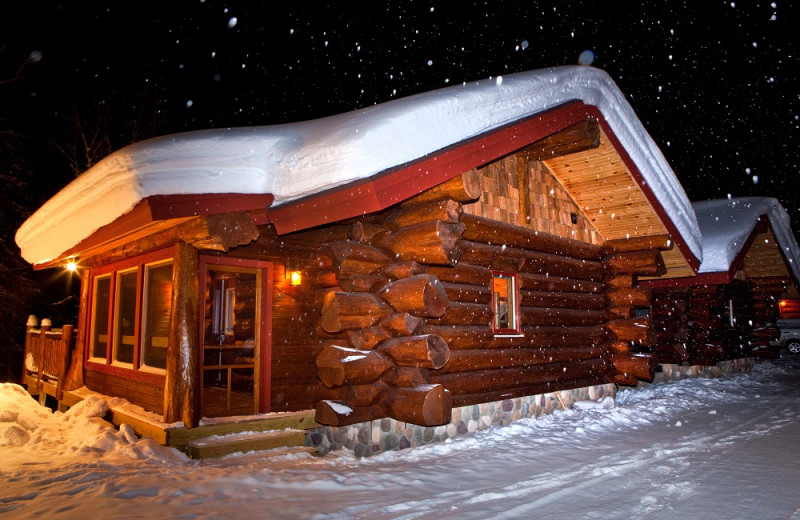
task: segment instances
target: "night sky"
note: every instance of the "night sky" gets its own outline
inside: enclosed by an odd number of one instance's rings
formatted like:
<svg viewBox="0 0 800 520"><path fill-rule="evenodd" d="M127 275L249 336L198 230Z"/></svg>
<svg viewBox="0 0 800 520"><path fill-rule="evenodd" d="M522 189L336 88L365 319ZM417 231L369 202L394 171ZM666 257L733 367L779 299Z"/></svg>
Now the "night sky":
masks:
<svg viewBox="0 0 800 520"><path fill-rule="evenodd" d="M764 195L778 197L800 228L800 206L796 197L800 167L799 39L792 21L800 18L788 1L646 1L631 6L608 2L442 2L437 0L368 2L366 7L351 7L349 2L269 2L265 8L249 1L85 1L61 2L0 0L0 111L3 129L24 133L37 148L37 160L27 157L39 198L48 197L75 176L58 150L73 131L79 113L85 129L107 128L106 146L112 150L154 135L206 128L276 124L317 118L468 81L556 65L577 64L581 55L595 55L591 65L607 71L625 94L693 200L731 196Z"/></svg>

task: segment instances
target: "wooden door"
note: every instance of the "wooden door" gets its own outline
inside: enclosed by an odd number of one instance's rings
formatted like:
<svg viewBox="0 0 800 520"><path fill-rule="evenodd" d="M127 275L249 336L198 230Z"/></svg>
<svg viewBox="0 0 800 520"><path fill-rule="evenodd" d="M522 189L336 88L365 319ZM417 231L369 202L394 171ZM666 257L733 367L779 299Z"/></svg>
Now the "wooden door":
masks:
<svg viewBox="0 0 800 520"><path fill-rule="evenodd" d="M271 290L272 264L268 262L229 258L201 257L200 268L200 332L202 383L202 416L211 417L267 413L270 408L271 366Z"/></svg>

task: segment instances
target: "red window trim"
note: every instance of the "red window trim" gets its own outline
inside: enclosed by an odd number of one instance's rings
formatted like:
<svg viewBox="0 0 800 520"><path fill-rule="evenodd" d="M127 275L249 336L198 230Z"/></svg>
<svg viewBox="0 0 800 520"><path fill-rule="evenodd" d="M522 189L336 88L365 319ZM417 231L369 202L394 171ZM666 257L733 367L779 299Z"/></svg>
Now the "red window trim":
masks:
<svg viewBox="0 0 800 520"><path fill-rule="evenodd" d="M84 359L86 368L100 373L137 380L159 385L164 385L166 373L151 372L142 368L140 359L141 349L140 344L144 281L144 266L153 263L173 258L173 248L169 247L152 251L130 258L89 270L89 287L88 304L85 337ZM113 365L113 337L115 333L113 325L118 303L116 295L117 272L137 267L137 287L135 325L135 335L132 367ZM94 361L91 356L92 330L94 311L95 278L110 274L110 304L108 322L108 341L106 347L106 357L104 363Z"/></svg>
<svg viewBox="0 0 800 520"><path fill-rule="evenodd" d="M492 300L491 302L492 314L491 326L493 334L498 336L507 335L517 335L521 334L520 304L521 294L519 284L519 277L517 273L506 272L502 271L491 271L492 279L490 289ZM498 276L508 277L512 279L514 297L513 312L515 328L504 329L495 327L495 318L494 314L495 302L494 279Z"/></svg>

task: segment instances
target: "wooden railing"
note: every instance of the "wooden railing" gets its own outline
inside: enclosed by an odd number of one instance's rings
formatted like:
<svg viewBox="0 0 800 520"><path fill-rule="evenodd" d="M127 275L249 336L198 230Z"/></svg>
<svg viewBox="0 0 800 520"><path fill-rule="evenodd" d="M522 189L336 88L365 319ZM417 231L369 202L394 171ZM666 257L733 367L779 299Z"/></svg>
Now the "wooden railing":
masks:
<svg viewBox="0 0 800 520"><path fill-rule="evenodd" d="M71 351L75 341L75 331L73 325L65 325L60 329L53 329L49 320L42 320L42 326L38 327L38 321L34 315L28 318L25 346L25 355L23 371L23 382L27 382L29 393L34 394L40 394L43 387L42 382L55 386L55 396L57 400L61 398L61 386L64 380L70 360ZM31 388L32 384L36 387Z"/></svg>

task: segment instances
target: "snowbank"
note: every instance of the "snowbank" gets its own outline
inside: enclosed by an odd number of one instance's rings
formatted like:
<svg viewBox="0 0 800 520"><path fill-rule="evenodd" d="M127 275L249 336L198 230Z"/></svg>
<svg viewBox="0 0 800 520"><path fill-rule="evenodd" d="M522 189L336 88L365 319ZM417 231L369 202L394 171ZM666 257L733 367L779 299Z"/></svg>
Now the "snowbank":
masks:
<svg viewBox="0 0 800 520"><path fill-rule="evenodd" d="M8 464L15 459L27 461L38 460L48 460L61 457L143 459L175 463L188 460L186 456L177 450L162 446L150 438L138 438L132 428L124 424L118 430L110 423L103 419L109 408L109 403L102 397L91 395L64 413L56 412L41 406L19 385L3 382L0 386L0 443L4 461Z"/></svg>
<svg viewBox="0 0 800 520"><path fill-rule="evenodd" d="M791 228L790 217L777 199L769 197L744 197L738 198L710 200L693 203L703 239L703 259L698 272L707 273L728 272L733 262L742 250L762 216L766 216L769 220L779 246L789 265L796 280L800 280L800 250Z"/></svg>
<svg viewBox="0 0 800 520"><path fill-rule="evenodd" d="M273 194L275 206L366 178L496 128L571 101L580 100L599 109L697 258L701 255L698 227L688 198L662 154L612 79L603 70L582 66L565 66L514 74L428 92L347 113L310 121L263 127L217 129L169 135L137 143L112 153L53 197L22 225L15 236L24 258L34 264L53 259L98 229L131 210L141 199L154 195L221 193Z"/></svg>

